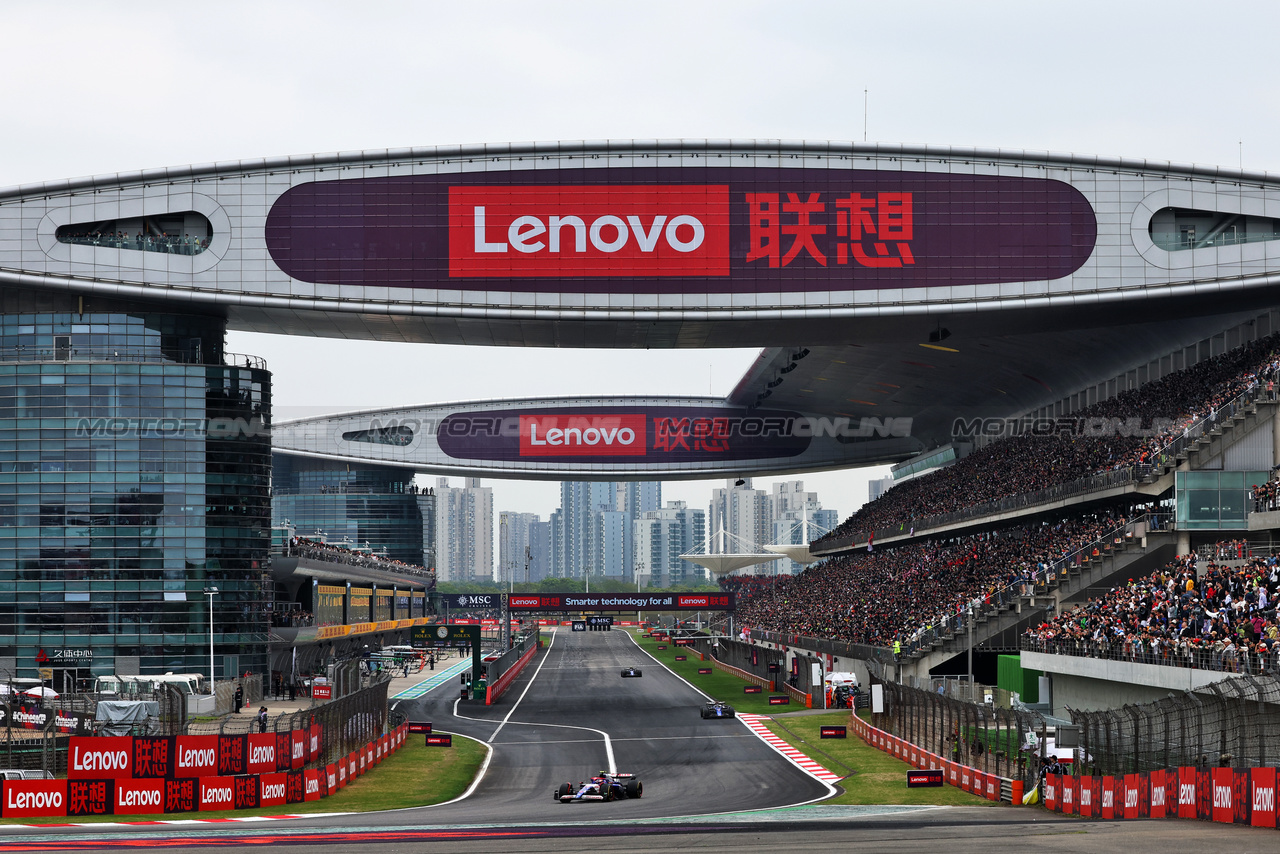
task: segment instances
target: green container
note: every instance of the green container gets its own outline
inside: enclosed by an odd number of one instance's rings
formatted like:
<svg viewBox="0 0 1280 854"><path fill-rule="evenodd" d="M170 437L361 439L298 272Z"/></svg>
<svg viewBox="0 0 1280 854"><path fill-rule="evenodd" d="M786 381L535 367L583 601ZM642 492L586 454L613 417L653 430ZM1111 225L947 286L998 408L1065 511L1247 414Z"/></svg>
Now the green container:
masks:
<svg viewBox="0 0 1280 854"><path fill-rule="evenodd" d="M1022 702L1032 704L1039 702L1039 677L1043 675L1043 671L1029 670L1021 668L1020 655L999 655L998 659L997 674L997 686L1002 689L1018 693Z"/></svg>

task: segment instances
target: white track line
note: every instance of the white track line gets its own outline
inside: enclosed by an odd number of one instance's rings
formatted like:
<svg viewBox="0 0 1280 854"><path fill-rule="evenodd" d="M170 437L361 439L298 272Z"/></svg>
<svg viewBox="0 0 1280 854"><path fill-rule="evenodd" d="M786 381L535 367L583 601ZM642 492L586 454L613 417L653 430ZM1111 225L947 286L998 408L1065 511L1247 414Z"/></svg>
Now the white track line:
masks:
<svg viewBox="0 0 1280 854"><path fill-rule="evenodd" d="M828 786L830 790L829 797L836 793L831 784L844 778L831 772L774 735L759 720L769 717L741 713L736 716L749 730L791 763L808 775ZM639 651L647 655L657 664L677 679L708 700L713 699L699 688L686 680L642 647L629 631L628 636Z"/></svg>
<svg viewBox="0 0 1280 854"><path fill-rule="evenodd" d="M604 742L608 771L616 774L616 762L610 735L605 731L589 727L521 721L511 721L512 716L534 683L542 668L549 659L549 654L557 633L552 631L552 639L547 648L547 653L539 664L519 698L495 730L487 740L487 744L492 744L500 731L510 722L515 725L563 728L588 731L600 735ZM454 701L453 713L456 717L485 723L485 719L469 717L457 713L460 699Z"/></svg>

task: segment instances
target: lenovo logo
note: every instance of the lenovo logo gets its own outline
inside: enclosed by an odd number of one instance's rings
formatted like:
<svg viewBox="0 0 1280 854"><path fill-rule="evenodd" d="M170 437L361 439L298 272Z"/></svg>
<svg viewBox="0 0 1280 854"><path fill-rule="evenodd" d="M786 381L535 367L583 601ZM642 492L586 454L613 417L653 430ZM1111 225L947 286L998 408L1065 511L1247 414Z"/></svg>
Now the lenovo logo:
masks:
<svg viewBox="0 0 1280 854"><path fill-rule="evenodd" d="M283 799L286 795L286 786L283 782L273 784L263 784L261 792L261 800L266 801L276 799Z"/></svg>
<svg viewBox="0 0 1280 854"><path fill-rule="evenodd" d="M729 276L729 194L727 186L677 185L633 186L557 186L449 187L449 268L451 277L612 276Z"/></svg>
<svg viewBox="0 0 1280 854"><path fill-rule="evenodd" d="M1253 798L1253 811L1269 813L1275 810L1275 792L1274 788L1267 788L1259 787L1254 789Z"/></svg>
<svg viewBox="0 0 1280 854"><path fill-rule="evenodd" d="M1232 792L1230 786L1213 785L1213 808L1230 809L1232 805Z"/></svg>
<svg viewBox="0 0 1280 854"><path fill-rule="evenodd" d="M127 788L122 785L118 785L116 791L117 795L116 802L116 808L139 807L155 807L159 813L162 801L160 787L137 788L139 789Z"/></svg>
<svg viewBox="0 0 1280 854"><path fill-rule="evenodd" d="M520 456L645 456L647 443L646 420L644 414L607 414L599 415L520 415Z"/></svg>
<svg viewBox="0 0 1280 854"><path fill-rule="evenodd" d="M233 791L231 787L219 786L206 786L201 793L201 806L214 806L221 805L230 807L233 803Z"/></svg>
<svg viewBox="0 0 1280 854"><path fill-rule="evenodd" d="M128 752L124 750L105 750L84 749L78 743L72 747L71 771L80 772L81 777L86 772L127 771L130 766L130 760Z"/></svg>

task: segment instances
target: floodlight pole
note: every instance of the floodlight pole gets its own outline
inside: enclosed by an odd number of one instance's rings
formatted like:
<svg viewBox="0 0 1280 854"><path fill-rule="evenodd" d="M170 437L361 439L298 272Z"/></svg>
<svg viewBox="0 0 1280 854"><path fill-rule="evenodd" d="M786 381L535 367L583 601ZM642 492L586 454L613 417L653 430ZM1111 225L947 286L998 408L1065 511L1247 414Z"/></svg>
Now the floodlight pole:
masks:
<svg viewBox="0 0 1280 854"><path fill-rule="evenodd" d="M210 694L213 699L213 707L216 715L216 700L214 658L213 605L213 597L219 593L218 589L215 585L214 587L203 588L203 593L208 597L209 605L209 644L210 678Z"/></svg>

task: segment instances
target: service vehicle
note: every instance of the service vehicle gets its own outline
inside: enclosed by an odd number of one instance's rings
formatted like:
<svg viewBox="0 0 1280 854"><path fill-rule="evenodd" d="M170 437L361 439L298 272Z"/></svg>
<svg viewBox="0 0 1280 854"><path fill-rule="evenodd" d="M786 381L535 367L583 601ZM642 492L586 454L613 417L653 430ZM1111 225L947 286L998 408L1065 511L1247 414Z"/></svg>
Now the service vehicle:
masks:
<svg viewBox="0 0 1280 854"><path fill-rule="evenodd" d="M709 701L701 708L701 716L703 719L724 718L736 718L736 711L732 706L723 701Z"/></svg>
<svg viewBox="0 0 1280 854"><path fill-rule="evenodd" d="M641 798L643 793L643 785L634 773L617 773L601 771L594 777L576 784L564 783L553 793L553 799L561 803L592 801L608 801L635 798Z"/></svg>

